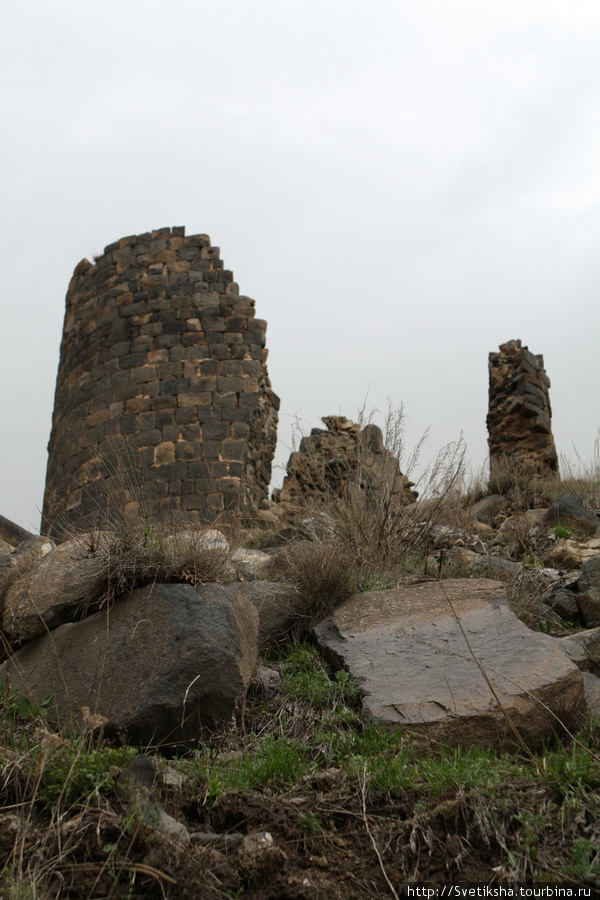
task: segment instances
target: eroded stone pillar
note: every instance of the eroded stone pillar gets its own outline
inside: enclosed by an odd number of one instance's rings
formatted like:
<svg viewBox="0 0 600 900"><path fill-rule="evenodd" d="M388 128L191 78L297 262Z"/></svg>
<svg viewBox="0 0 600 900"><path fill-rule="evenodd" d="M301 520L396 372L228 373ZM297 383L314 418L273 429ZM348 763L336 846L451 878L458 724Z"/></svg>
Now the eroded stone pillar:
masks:
<svg viewBox="0 0 600 900"><path fill-rule="evenodd" d="M181 522L207 522L239 512L250 515L267 498L276 439L278 399L271 389L266 366L265 321L255 318L254 300L242 296L207 235L186 236L183 226L123 238L107 247L94 263L84 259L76 268L68 290L56 390L41 530L53 534L134 515L160 519L170 516Z"/></svg>
<svg viewBox="0 0 600 900"><path fill-rule="evenodd" d="M526 467L540 475L556 473L558 469L558 459L551 428L551 409L549 397L550 380L546 374L542 355L534 355L516 339L500 345L499 352L489 353L489 410L487 419L490 468L492 473L507 462Z"/></svg>

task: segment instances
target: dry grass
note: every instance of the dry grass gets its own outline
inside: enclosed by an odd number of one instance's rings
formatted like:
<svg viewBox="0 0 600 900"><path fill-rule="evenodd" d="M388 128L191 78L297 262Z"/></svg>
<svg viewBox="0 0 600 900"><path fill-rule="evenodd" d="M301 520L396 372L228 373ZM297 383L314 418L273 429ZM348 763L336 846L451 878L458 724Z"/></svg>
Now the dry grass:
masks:
<svg viewBox="0 0 600 900"><path fill-rule="evenodd" d="M268 570L268 576L274 580L290 582L296 585L304 601L302 613L298 615L296 626L294 630L296 636L301 637L345 600L349 598L356 590L356 574L353 562L342 547L326 542L300 541L291 543L282 549L274 558Z"/></svg>

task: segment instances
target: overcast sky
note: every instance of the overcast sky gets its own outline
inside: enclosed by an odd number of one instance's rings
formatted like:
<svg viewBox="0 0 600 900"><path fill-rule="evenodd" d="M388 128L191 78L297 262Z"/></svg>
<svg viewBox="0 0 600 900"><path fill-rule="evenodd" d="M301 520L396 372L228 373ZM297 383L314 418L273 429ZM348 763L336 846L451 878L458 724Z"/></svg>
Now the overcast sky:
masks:
<svg viewBox="0 0 600 900"><path fill-rule="evenodd" d="M427 457L463 432L475 469L486 462L487 356L506 340L519 338L535 353L543 353L552 384L553 430L559 453L590 459L600 423L598 360L600 329L600 3L595 0L183 0L20 0L3 7L0 30L3 131L0 160L2 285L0 366L2 419L0 513L33 530L38 530L66 290L75 265L121 237L165 226L185 225L188 234L207 232L241 288L268 322L269 370L274 389L282 398L277 464L286 463L295 418L308 430L330 413L356 418L358 409L405 405L409 449L430 426Z"/></svg>

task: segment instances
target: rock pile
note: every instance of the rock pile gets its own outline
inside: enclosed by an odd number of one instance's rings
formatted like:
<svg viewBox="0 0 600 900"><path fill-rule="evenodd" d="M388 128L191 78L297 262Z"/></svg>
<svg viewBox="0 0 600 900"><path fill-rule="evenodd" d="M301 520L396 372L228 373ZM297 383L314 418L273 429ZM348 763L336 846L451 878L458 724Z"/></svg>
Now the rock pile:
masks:
<svg viewBox="0 0 600 900"><path fill-rule="evenodd" d="M359 424L341 416L328 416L321 418L327 429L312 429L310 435L303 438L297 451L291 454L282 488L275 498L285 505L293 507L310 502L329 501L333 498L342 496L350 486L363 492L368 501L375 504L382 499L387 501L393 499L403 503L414 503L418 494L411 490L413 484L401 473L398 460L385 448L381 429L375 425L370 424L361 429Z"/></svg>
<svg viewBox="0 0 600 900"><path fill-rule="evenodd" d="M558 469L558 459L551 428L551 409L549 397L550 381L545 372L542 355L534 355L516 339L500 345L499 352L489 353L489 409L487 420L491 472L507 462L524 466L540 475L555 473Z"/></svg>

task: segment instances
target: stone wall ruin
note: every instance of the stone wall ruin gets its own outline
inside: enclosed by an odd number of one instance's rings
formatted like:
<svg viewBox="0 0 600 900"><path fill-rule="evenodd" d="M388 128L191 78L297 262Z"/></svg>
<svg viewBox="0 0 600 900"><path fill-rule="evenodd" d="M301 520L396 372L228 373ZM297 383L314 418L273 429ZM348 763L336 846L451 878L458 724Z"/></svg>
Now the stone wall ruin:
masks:
<svg viewBox="0 0 600 900"><path fill-rule="evenodd" d="M254 300L243 296L207 235L186 236L183 226L127 237L107 246L94 263L84 259L76 268L68 290L53 415L41 532L56 535L92 523L104 523L120 516L170 517L180 522L203 523L234 516L234 511L250 516L267 497L276 438L278 399L272 391L266 367L265 321L255 318Z"/></svg>
<svg viewBox="0 0 600 900"><path fill-rule="evenodd" d="M490 469L492 474L508 462L527 468L539 475L555 474L558 470L558 459L551 428L551 409L549 397L550 380L546 374L542 355L534 355L516 339L500 345L499 352L489 353L489 410L487 418Z"/></svg>
<svg viewBox="0 0 600 900"><path fill-rule="evenodd" d="M318 504L342 496L349 487L356 487L373 503L394 499L402 503L414 503L418 494L410 489L414 486L400 471L398 459L385 448L381 429L373 424L368 424L361 429L360 425L340 416L321 417L326 429L312 428L310 435L302 438L299 448L290 455L285 478L280 492L274 496L282 505L295 508L314 503Z"/></svg>

